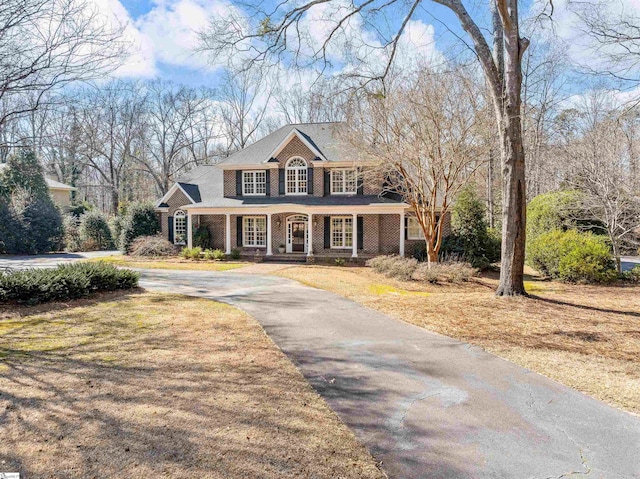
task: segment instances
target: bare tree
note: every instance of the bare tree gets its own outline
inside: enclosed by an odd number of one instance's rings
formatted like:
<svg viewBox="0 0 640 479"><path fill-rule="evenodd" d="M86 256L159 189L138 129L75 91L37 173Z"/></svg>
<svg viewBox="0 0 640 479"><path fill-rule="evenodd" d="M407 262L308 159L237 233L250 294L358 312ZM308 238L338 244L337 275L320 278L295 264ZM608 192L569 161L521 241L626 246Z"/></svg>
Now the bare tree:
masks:
<svg viewBox="0 0 640 479"><path fill-rule="evenodd" d="M267 115L270 100L273 94L274 86L270 85L262 71L258 70L245 70L233 74L227 71L218 96L220 104L220 113L222 118L224 134L227 141L227 155L243 148L255 140Z"/></svg>
<svg viewBox="0 0 640 479"><path fill-rule="evenodd" d="M323 71L332 67L329 47L335 41L345 42L344 35L352 19L358 19L370 27L371 35L378 35L377 41L380 48L389 53L387 63L377 75L369 75L369 81L382 80L389 74L398 50L399 41L409 22L416 14L419 7L429 3L438 3L453 12L471 41L472 47L481 65L490 91L500 142L503 178L502 260L498 295L524 295L523 269L524 265L526 209L525 159L521 115L522 59L530 41L520 36L519 0L487 0L484 12L491 11L491 25L487 27L474 20L461 0L414 0L410 2L375 0L340 5L328 20L332 22L324 38L310 44L308 29L302 24L312 10L329 3L333 0L311 0L293 5L287 2L280 3L269 10L264 10L264 2L242 3L247 13L244 17L234 14L213 21L210 29L201 35L202 49L211 52L212 56L230 54L245 58L252 64L263 62L284 62L303 67L319 59L323 64ZM386 11L395 21L387 23L383 16ZM356 75L361 75L356 64L351 71ZM485 34L487 30L491 31L489 40Z"/></svg>
<svg viewBox="0 0 640 479"><path fill-rule="evenodd" d="M96 187L104 185L110 194L109 211L114 214L118 208L123 176L132 161L132 154L141 137L141 120L145 107L144 96L140 94L140 86L135 83L117 81L97 89L90 89L83 92L76 92L75 95L79 95L81 100L81 110L78 123L79 132L83 140L81 151L82 158L88 167L95 171L100 182Z"/></svg>
<svg viewBox="0 0 640 479"><path fill-rule="evenodd" d="M86 0L3 0L0 4L0 109L0 131L9 119L37 109L49 91L75 81L92 79L109 73L118 67L128 48L120 38L124 28L103 17L93 2ZM25 101L27 93L34 93L29 102Z"/></svg>
<svg viewBox="0 0 640 479"><path fill-rule="evenodd" d="M493 133L482 94L478 94L478 85L461 71L444 75L422 71L418 74L394 78L385 94L364 94L355 102L348 122L352 127L348 136L355 153L376 163L369 173L385 180L385 190L401 196L411 207L424 234L429 264L437 262L444 235L443 226L453 198L483 164L486 157L486 137Z"/></svg>
<svg viewBox="0 0 640 479"><path fill-rule="evenodd" d="M213 94L210 90L198 90L162 81L155 81L146 85L144 93L140 91L141 110L140 115L140 140L131 152L132 156L138 163L153 179L160 195L166 193L179 172L193 165L209 162L210 144L217 135L213 119L215 119L212 102Z"/></svg>

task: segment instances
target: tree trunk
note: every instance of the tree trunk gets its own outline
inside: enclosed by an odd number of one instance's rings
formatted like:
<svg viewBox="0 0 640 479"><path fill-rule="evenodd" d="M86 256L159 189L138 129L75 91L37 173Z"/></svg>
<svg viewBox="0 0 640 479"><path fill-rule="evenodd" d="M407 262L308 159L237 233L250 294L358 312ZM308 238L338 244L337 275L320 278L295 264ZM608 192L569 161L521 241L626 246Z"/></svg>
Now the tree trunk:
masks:
<svg viewBox="0 0 640 479"><path fill-rule="evenodd" d="M500 119L500 128L501 152L503 171L502 248L502 255L500 281L496 294L502 296L526 295L523 276L526 233L526 203L525 158L522 134L521 107L522 74L521 65L521 56L527 45L520 39L517 25L511 25L510 29L504 32L505 52L505 68L504 101L501 109L497 112ZM518 8L515 4L511 8Z"/></svg>
<svg viewBox="0 0 640 479"><path fill-rule="evenodd" d="M117 215L118 211L119 203L119 194L118 189L116 186L112 186L111 191L111 204L112 214Z"/></svg>
<svg viewBox="0 0 640 479"><path fill-rule="evenodd" d="M487 204L488 222L490 229L495 227L494 211L495 209L494 204L494 200L493 181L494 175L493 171L494 167L494 153L492 148L489 152L489 159L488 164L486 192L487 198Z"/></svg>

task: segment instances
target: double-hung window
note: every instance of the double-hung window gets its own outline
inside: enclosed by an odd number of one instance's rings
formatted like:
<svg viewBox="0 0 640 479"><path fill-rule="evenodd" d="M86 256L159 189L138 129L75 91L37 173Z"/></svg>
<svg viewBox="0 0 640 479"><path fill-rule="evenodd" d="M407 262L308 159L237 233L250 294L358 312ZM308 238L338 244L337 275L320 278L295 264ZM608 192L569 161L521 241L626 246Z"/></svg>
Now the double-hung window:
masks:
<svg viewBox="0 0 640 479"><path fill-rule="evenodd" d="M251 196L252 195L266 195L266 171L243 171L243 180L242 187L243 195Z"/></svg>
<svg viewBox="0 0 640 479"><path fill-rule="evenodd" d="M425 240L424 232L418 221L416 217L407 217L407 239L412 240Z"/></svg>
<svg viewBox="0 0 640 479"><path fill-rule="evenodd" d="M286 194L296 195L297 194L307 194L307 164L305 160L299 157L294 157L288 161L285 168L286 174Z"/></svg>
<svg viewBox="0 0 640 479"><path fill-rule="evenodd" d="M353 217L331 217L331 248L338 249L352 248L353 244Z"/></svg>
<svg viewBox="0 0 640 479"><path fill-rule="evenodd" d="M245 216L243 219L243 246L248 247L257 247L266 246L266 218L263 216Z"/></svg>
<svg viewBox="0 0 640 479"><path fill-rule="evenodd" d="M331 194L353 194L357 193L357 173L355 169L333 169L331 172Z"/></svg>

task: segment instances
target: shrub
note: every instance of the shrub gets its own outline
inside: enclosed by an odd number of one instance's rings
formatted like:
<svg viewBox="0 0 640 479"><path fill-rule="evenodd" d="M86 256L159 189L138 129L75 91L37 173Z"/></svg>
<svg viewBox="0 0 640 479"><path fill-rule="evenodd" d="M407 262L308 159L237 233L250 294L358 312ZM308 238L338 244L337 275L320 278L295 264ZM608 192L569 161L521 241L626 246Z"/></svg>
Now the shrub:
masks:
<svg viewBox="0 0 640 479"><path fill-rule="evenodd" d="M65 215L63 219L64 239L64 246L66 251L71 252L82 251L83 246L79 231L80 221L75 215Z"/></svg>
<svg viewBox="0 0 640 479"><path fill-rule="evenodd" d="M118 269L113 265L102 262L94 263L77 263L59 266L53 269L33 269L10 272L0 274L0 302L11 302L33 304L50 301L74 299L86 296L94 292L133 288L137 286L140 274L126 269Z"/></svg>
<svg viewBox="0 0 640 479"><path fill-rule="evenodd" d="M122 216L113 216L109 221L109 227L111 231L111 235L115 242L119 242L121 237L124 219Z"/></svg>
<svg viewBox="0 0 640 479"><path fill-rule="evenodd" d="M230 255L231 259L235 260L239 260L241 257L241 253L239 249L235 248L231 250L231 254Z"/></svg>
<svg viewBox="0 0 640 479"><path fill-rule="evenodd" d="M203 250L211 248L211 237L209 229L206 225L200 225L196 230L193 235L193 245L202 248Z"/></svg>
<svg viewBox="0 0 640 479"><path fill-rule="evenodd" d="M201 259L202 248L198 247L194 247L190 248L186 247L181 250L180 254L183 258L188 259L198 260Z"/></svg>
<svg viewBox="0 0 640 479"><path fill-rule="evenodd" d="M119 244L121 250L125 253L127 253L134 239L141 236L149 236L157 234L160 230L160 226L156 214L155 210L153 205L148 203L136 203L128 206L126 215L123 221Z"/></svg>
<svg viewBox="0 0 640 479"><path fill-rule="evenodd" d="M204 251L204 259L207 260L212 260L221 261L225 259L226 257L225 252L219 249L207 249L205 250Z"/></svg>
<svg viewBox="0 0 640 479"><path fill-rule="evenodd" d="M335 261L336 266L338 266L340 267L345 265L346 263L344 258L335 258L334 263Z"/></svg>
<svg viewBox="0 0 640 479"><path fill-rule="evenodd" d="M622 279L628 281L636 283L640 283L640 265L638 265L629 270L622 273Z"/></svg>
<svg viewBox="0 0 640 479"><path fill-rule="evenodd" d="M576 225L573 218L578 209L578 205L580 200L580 193L576 191L557 191L539 195L532 199L527 206L527 240L531 241L543 234L556 230L562 231L574 228Z"/></svg>
<svg viewBox="0 0 640 479"><path fill-rule="evenodd" d="M432 283L459 283L469 281L476 275L478 270L466 262L456 261L432 263L430 268L428 264L423 263L419 265L412 277L417 280Z"/></svg>
<svg viewBox="0 0 640 479"><path fill-rule="evenodd" d="M76 217L76 218L80 218L84 214L92 210L94 208L88 202L84 201L83 202L70 206L68 210L69 214Z"/></svg>
<svg viewBox="0 0 640 479"><path fill-rule="evenodd" d="M418 261L414 258L404 258L400 256L391 255L393 256L380 256L367 261L367 266L371 267L376 271L383 274L388 277L392 277L402 280L410 280L418 265Z"/></svg>
<svg viewBox="0 0 640 479"><path fill-rule="evenodd" d="M19 254L37 254L62 250L64 242L64 231L62 217L58 209L49 197L39 197L31 194L26 190L17 189L13 194L9 207L11 214L11 223L5 226L11 230L14 240L12 250L7 250L8 253Z"/></svg>
<svg viewBox="0 0 640 479"><path fill-rule="evenodd" d="M113 248L114 244L109 226L106 218L101 212L95 211L85 213L80 219L79 232L82 241L87 249L104 250L108 250Z"/></svg>
<svg viewBox="0 0 640 479"><path fill-rule="evenodd" d="M465 258L473 267L484 269L491 263L500 260L500 241L495 231L489 230L485 217L486 210L484 205L472 188L466 188L459 193L452 211L452 234L445 238L441 250L441 255L449 255L453 254Z"/></svg>
<svg viewBox="0 0 640 479"><path fill-rule="evenodd" d="M152 236L144 236L136 238L131 245L130 250L130 255L135 256L155 257L166 256L173 256L176 252L175 247L168 241L160 235L156 235Z"/></svg>
<svg viewBox="0 0 640 479"><path fill-rule="evenodd" d="M575 230L562 231L556 230L539 236L529 243L527 262L543 275L569 282L584 282L591 283L610 282L616 278L615 267L607 241L602 237L587 233L582 233Z"/></svg>

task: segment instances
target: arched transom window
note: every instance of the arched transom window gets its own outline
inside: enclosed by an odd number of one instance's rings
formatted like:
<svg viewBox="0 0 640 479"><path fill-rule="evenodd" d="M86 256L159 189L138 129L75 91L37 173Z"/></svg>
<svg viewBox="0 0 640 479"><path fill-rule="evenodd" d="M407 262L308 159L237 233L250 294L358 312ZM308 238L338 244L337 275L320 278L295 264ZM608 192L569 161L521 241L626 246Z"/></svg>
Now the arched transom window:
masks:
<svg viewBox="0 0 640 479"><path fill-rule="evenodd" d="M307 194L307 162L302 158L298 157L294 157L289 159L286 165L286 194Z"/></svg>
<svg viewBox="0 0 640 479"><path fill-rule="evenodd" d="M186 244L187 221L186 214L183 210L177 210L174 214L174 221L173 219L174 227L174 244Z"/></svg>

